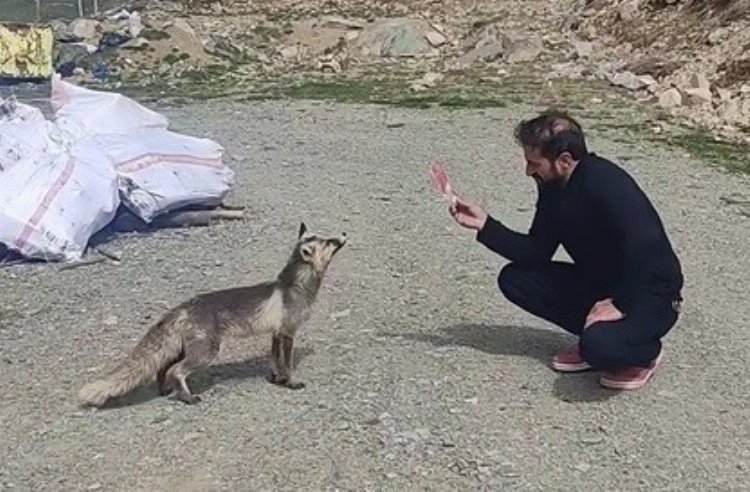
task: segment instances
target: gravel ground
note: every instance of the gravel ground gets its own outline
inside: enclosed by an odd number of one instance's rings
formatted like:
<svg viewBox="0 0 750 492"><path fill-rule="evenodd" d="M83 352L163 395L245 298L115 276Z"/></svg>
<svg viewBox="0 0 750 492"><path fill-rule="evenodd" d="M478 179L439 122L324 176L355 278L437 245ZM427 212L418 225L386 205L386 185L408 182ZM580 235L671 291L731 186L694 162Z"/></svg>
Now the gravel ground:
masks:
<svg viewBox="0 0 750 492"><path fill-rule="evenodd" d="M561 331L514 308L499 295L495 276L504 263L452 223L444 202L429 189L425 163L437 155L445 158L459 189L487 204L490 212L525 231L535 202L533 184L523 173L519 150L511 140L512 124L535 109L521 106L481 111L418 110L293 102L238 103L213 101L162 109L179 131L215 138L225 145L239 180L231 202L247 205L250 219L203 228L121 237L108 246L123 256L122 264L99 264L61 272L47 264L0 269L3 286L0 379L4 394L0 448L0 488L23 490L611 490L746 490L750 460L747 363L750 310L746 289L750 263L747 219L719 199L726 194L748 192L748 181L718 172L678 151L620 143L592 134L591 144L599 154L619 158L652 196L663 217L683 263L686 282L682 319L666 340L666 365L641 392L619 394L599 388L594 374L558 376L547 365L552 354L572 340ZM265 382L268 340L229 341L212 367L191 379L205 402L193 407L157 396L153 387L135 393L128 406L98 411L80 409L75 398L82 383L128 349L164 309L197 292L271 278L284 263L301 219L321 233L347 232L351 241L332 264L315 313L298 344L298 376L308 387L295 393Z"/></svg>

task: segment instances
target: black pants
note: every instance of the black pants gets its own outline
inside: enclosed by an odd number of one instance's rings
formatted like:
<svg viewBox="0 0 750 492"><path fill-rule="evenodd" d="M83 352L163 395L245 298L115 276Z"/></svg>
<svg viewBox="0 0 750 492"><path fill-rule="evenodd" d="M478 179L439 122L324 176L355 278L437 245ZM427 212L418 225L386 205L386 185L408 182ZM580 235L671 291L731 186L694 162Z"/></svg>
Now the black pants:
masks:
<svg viewBox="0 0 750 492"><path fill-rule="evenodd" d="M603 370L611 370L629 366L647 367L658 355L661 349L661 338L676 324L678 313L670 299L646 296L629 312L624 313L624 318L617 321L595 323L583 330L585 319L593 305L603 297L588 289L580 279L574 265L562 262L550 262L543 267L534 269L524 268L512 263L503 267L498 278L499 288L508 300L528 312L560 327L580 337L581 357L594 367Z"/></svg>

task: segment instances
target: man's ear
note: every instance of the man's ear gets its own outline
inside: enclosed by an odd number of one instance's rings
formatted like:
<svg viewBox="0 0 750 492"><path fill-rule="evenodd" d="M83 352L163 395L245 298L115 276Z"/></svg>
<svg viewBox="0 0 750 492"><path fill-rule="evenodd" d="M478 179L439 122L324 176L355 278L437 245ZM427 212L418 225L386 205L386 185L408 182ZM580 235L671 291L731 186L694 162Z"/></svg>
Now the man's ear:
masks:
<svg viewBox="0 0 750 492"><path fill-rule="evenodd" d="M307 231L307 227L304 222L301 222L300 225L298 235L298 239L302 238L303 236Z"/></svg>
<svg viewBox="0 0 750 492"><path fill-rule="evenodd" d="M559 155L556 160L557 165L566 169L571 167L575 164L575 160L569 152L565 151Z"/></svg>

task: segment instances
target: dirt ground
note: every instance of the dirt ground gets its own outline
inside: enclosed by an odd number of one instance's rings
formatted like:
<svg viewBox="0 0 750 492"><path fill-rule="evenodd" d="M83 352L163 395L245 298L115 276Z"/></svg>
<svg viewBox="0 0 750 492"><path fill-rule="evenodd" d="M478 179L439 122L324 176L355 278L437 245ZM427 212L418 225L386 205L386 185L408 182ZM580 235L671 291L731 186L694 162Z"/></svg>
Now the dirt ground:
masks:
<svg viewBox="0 0 750 492"><path fill-rule="evenodd" d="M686 281L682 317L665 341L666 363L643 391L620 394L599 388L593 373L559 376L548 367L551 354L573 341L553 326L518 311L500 296L495 279L504 262L451 222L444 203L429 187L425 163L438 156L445 159L460 191L485 203L492 214L520 230L527 230L535 198L532 181L524 176L519 151L511 139L512 125L538 108L517 105L486 110L417 109L291 102L205 102L164 109L178 131L215 138L225 146L238 181L231 202L248 206L249 219L202 228L121 237L109 245L124 261L61 271L49 264L0 268L0 385L3 389L0 449L0 488L11 490L543 490L743 490L749 482L750 444L749 382L746 361L750 348L750 304L747 299L750 252L746 218L721 197L750 190L748 179L719 171L678 150L612 139L592 130L590 144L598 153L615 159L633 173L659 209L683 264ZM195 407L159 397L151 386L135 394L124 406L96 412L77 407L78 388L130 347L165 309L196 293L275 277L289 251L301 220L316 232L349 234L350 242L331 265L315 312L298 344L298 377L308 387L292 392L265 382L268 340L229 341L212 367L190 379L204 401Z"/></svg>

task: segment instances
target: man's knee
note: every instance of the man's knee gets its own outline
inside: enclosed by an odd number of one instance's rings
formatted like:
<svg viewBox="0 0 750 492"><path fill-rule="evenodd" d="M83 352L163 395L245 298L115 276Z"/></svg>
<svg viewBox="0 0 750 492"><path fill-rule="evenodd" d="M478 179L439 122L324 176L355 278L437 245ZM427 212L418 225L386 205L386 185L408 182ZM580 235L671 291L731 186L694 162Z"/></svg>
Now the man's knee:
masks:
<svg viewBox="0 0 750 492"><path fill-rule="evenodd" d="M497 278L498 287L505 297L514 302L518 299L521 284L520 280L522 277L522 271L520 267L514 263L508 263L501 269Z"/></svg>
<svg viewBox="0 0 750 492"><path fill-rule="evenodd" d="M581 333L580 340L580 349L582 358L594 367L605 368L612 368L621 365L622 361L626 354L624 352L626 348L622 337L618 336L617 330L622 330L623 327L615 326L605 323L595 323L587 328Z"/></svg>

